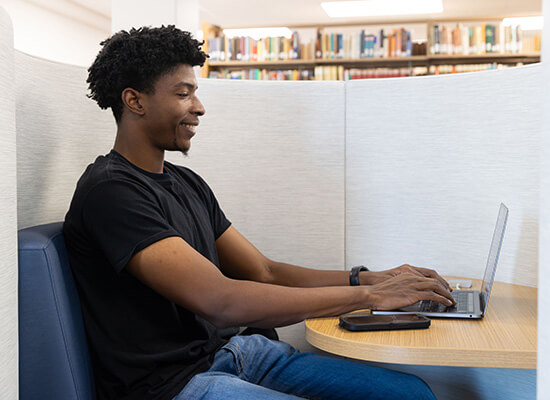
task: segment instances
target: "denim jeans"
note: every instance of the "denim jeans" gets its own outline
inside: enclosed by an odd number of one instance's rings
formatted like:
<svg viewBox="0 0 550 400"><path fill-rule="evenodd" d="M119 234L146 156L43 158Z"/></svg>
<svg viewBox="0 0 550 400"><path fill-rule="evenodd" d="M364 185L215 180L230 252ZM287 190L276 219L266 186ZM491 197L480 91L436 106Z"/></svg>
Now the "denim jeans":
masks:
<svg viewBox="0 0 550 400"><path fill-rule="evenodd" d="M216 353L212 367L206 372L196 375L173 400L251 400L316 399L331 400L378 399L382 400L405 399L435 400L434 396L427 384L415 376L342 359L326 357L311 353L302 353L283 342L272 341L260 335L236 336Z"/></svg>

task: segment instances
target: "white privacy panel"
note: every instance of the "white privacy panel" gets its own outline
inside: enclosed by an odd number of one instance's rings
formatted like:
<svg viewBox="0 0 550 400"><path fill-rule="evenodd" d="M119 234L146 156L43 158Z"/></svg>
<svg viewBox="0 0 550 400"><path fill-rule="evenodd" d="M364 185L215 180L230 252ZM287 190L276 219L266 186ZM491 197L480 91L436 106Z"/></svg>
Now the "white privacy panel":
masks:
<svg viewBox="0 0 550 400"><path fill-rule="evenodd" d="M539 153L541 128L541 65L505 70L431 77L356 81L348 82L346 96L346 265L363 264L376 269L392 267L404 263L435 268L443 274L480 278L484 270L500 202L504 202L511 210L496 278L500 281L531 285L537 283L539 180Z"/></svg>
<svg viewBox="0 0 550 400"><path fill-rule="evenodd" d="M15 51L17 143L17 161L18 215L19 229L39 224L63 220L70 203L77 181L88 164L94 161L97 155L108 153L112 147L116 132L114 119L110 111L101 110L93 100L87 98L87 72L85 68L48 61Z"/></svg>
<svg viewBox="0 0 550 400"><path fill-rule="evenodd" d="M543 122L541 148L541 168L540 181L541 195L540 214L539 267L538 284L540 288L549 288L550 282L550 160L550 38L550 0L543 0L543 8L544 20L546 28L543 32L542 64L541 85L544 94L542 98L542 113L544 117ZM546 295L545 291L541 290L538 300L538 346L537 369L537 399L542 400L550 398L550 297Z"/></svg>
<svg viewBox="0 0 550 400"><path fill-rule="evenodd" d="M194 169L210 184L227 216L236 228L267 256L275 260L311 267L343 269L344 258L344 82L287 82L214 80L200 79L198 95L207 110L193 139L188 159L179 154L167 154L167 159Z"/></svg>
<svg viewBox="0 0 550 400"><path fill-rule="evenodd" d="M18 329L17 306L17 224L16 201L16 159L15 108L14 104L15 96L15 91L13 67L13 31L11 21L4 9L0 7L0 127L0 170L2 174L0 182L0 322L0 399L18 399Z"/></svg>
<svg viewBox="0 0 550 400"><path fill-rule="evenodd" d="M200 96L207 109L187 160L179 154L167 154L167 160L194 168L212 186L224 210L234 225L265 254L278 260L316 267L344 268L344 86L341 82L322 84L315 82L298 83L238 82L200 80ZM86 69L48 61L16 52L17 122L18 207L20 228L63 219L77 181L84 169L97 155L108 153L114 141L116 127L111 112L100 110L94 102L86 97Z"/></svg>

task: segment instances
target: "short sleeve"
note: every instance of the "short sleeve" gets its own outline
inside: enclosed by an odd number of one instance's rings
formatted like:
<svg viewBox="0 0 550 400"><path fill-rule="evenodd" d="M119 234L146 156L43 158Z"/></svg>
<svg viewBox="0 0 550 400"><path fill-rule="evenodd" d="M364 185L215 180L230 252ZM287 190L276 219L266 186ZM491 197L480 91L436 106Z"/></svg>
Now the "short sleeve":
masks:
<svg viewBox="0 0 550 400"><path fill-rule="evenodd" d="M82 211L82 218L84 226L91 239L95 242L116 271L121 272L133 255L152 244L167 237L174 236L181 236L167 221L161 208L153 193L134 183L123 181L109 180L95 186L86 197Z"/></svg>

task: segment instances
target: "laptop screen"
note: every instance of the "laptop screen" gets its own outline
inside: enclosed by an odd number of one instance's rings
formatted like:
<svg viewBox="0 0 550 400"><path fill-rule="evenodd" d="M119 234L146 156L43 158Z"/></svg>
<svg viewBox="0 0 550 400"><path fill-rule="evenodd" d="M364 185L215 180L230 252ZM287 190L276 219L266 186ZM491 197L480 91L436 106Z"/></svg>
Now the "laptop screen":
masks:
<svg viewBox="0 0 550 400"><path fill-rule="evenodd" d="M509 211L505 205L501 203L499 212L488 257L485 273L482 284L481 291L481 300L482 302L481 307L483 315L485 314L493 282L495 276L496 268L502 244Z"/></svg>

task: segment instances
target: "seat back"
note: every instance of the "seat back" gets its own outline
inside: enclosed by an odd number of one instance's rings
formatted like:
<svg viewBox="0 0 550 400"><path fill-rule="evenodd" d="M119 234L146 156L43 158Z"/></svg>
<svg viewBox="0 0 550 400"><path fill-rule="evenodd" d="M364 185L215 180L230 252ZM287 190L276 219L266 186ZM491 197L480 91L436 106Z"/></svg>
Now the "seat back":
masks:
<svg viewBox="0 0 550 400"><path fill-rule="evenodd" d="M21 400L42 399L71 400L95 400L95 391L78 296L69 264L62 232L62 223L53 223L28 228L18 231L19 280L19 392Z"/></svg>

